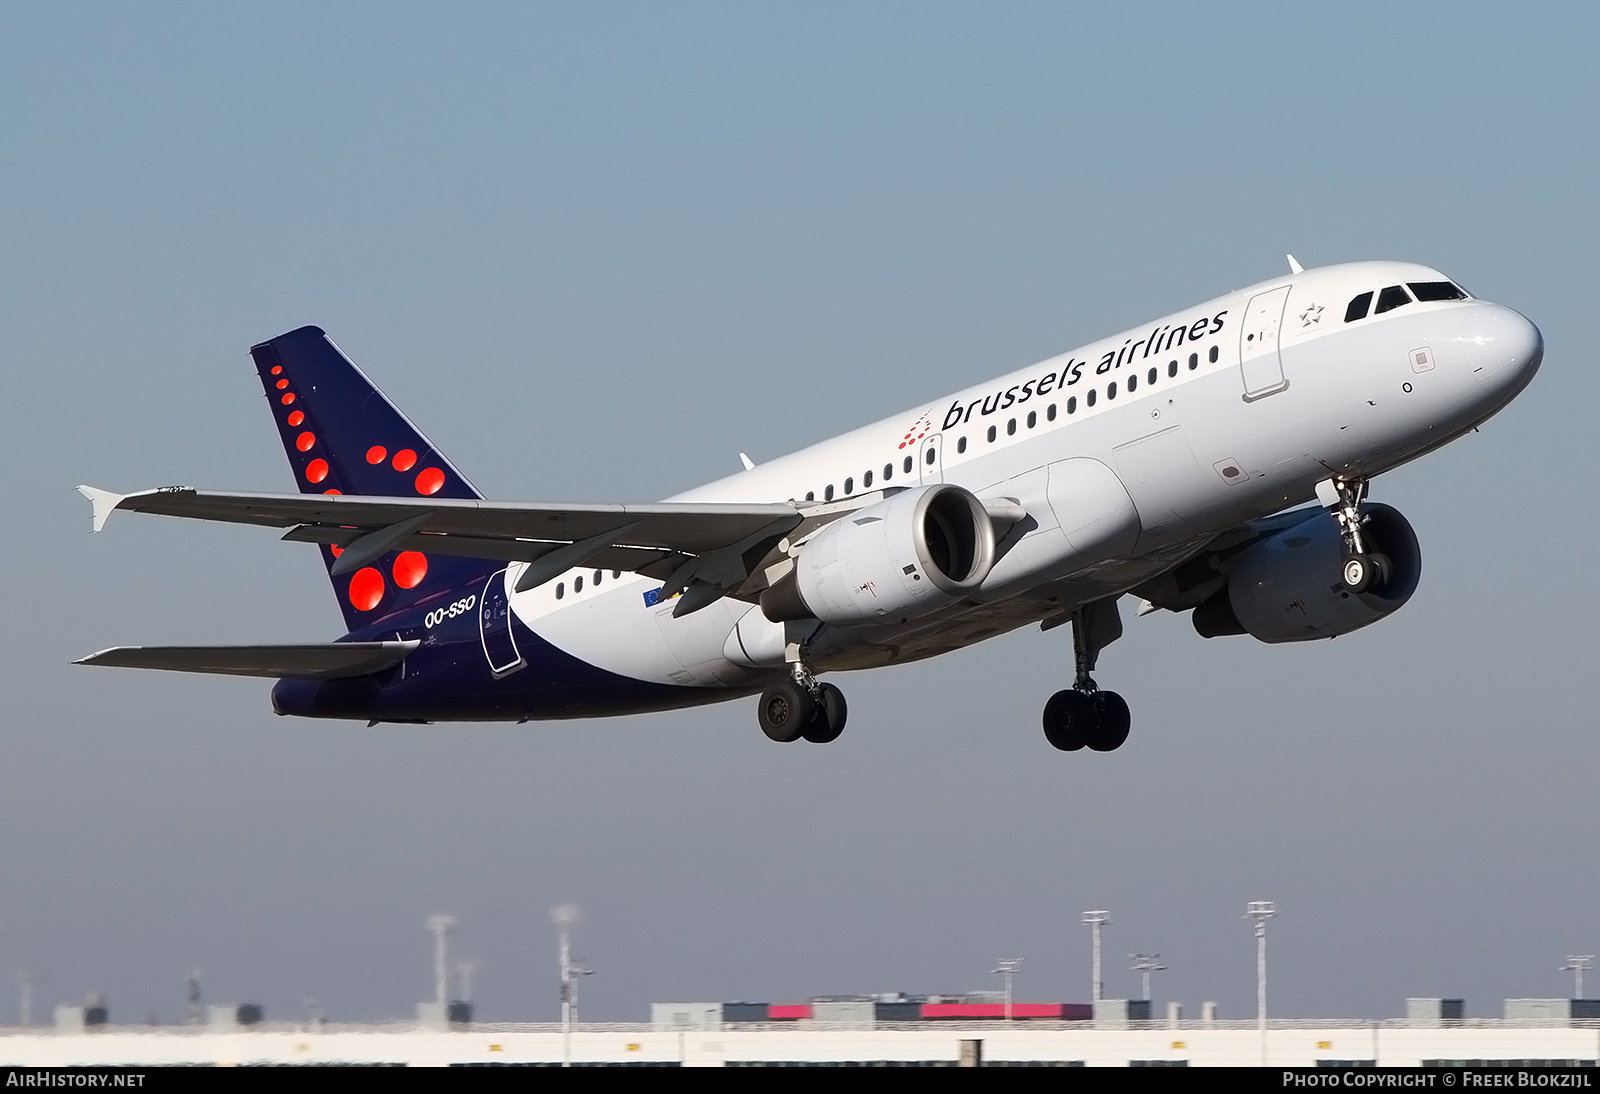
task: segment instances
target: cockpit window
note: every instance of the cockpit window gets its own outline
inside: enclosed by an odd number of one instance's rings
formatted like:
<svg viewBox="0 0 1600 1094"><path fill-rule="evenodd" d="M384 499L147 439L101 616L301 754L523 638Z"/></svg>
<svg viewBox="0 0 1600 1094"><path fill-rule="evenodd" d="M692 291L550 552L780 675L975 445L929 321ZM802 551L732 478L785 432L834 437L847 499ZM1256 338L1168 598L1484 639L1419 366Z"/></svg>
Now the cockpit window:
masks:
<svg viewBox="0 0 1600 1094"><path fill-rule="evenodd" d="M1374 293L1370 291L1361 294L1352 299L1347 308L1345 315L1345 322L1349 323L1366 317L1371 305Z"/></svg>
<svg viewBox="0 0 1600 1094"><path fill-rule="evenodd" d="M1380 293L1374 314L1382 314L1388 311L1412 302L1411 298L1404 287L1399 285L1385 287Z"/></svg>
<svg viewBox="0 0 1600 1094"><path fill-rule="evenodd" d="M1437 282L1408 283L1409 288L1418 301L1425 302L1468 299L1467 294L1452 282L1446 281L1436 281Z"/></svg>

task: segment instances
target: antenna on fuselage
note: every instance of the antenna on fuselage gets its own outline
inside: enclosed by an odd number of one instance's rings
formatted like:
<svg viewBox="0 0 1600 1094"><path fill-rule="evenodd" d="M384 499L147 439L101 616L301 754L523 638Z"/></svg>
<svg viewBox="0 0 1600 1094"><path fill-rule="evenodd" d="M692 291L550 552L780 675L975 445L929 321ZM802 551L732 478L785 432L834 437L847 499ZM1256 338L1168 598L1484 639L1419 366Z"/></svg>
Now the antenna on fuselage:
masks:
<svg viewBox="0 0 1600 1094"><path fill-rule="evenodd" d="M1298 275L1304 272L1302 265L1298 262L1293 254L1287 254L1286 257L1292 274Z"/></svg>
<svg viewBox="0 0 1600 1094"><path fill-rule="evenodd" d="M740 452L739 457L744 468L747 471L753 470L756 464L749 458L747 454Z"/></svg>

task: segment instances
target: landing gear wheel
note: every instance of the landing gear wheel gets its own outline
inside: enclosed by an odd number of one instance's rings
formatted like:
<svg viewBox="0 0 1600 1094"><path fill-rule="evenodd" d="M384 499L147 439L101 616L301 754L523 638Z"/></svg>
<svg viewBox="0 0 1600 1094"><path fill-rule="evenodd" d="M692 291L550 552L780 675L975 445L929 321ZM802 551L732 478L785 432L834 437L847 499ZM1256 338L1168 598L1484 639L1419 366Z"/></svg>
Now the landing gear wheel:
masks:
<svg viewBox="0 0 1600 1094"><path fill-rule="evenodd" d="M840 736L847 720L847 705L842 690L830 683L819 684L814 715L801 734L807 742L821 744L831 743Z"/></svg>
<svg viewBox="0 0 1600 1094"><path fill-rule="evenodd" d="M1125 700L1116 692L1101 691L1088 698L1095 714L1094 727L1087 735L1087 747L1094 751L1103 752L1115 751L1127 740L1131 726L1131 713Z"/></svg>
<svg viewBox="0 0 1600 1094"><path fill-rule="evenodd" d="M813 720L816 713L816 704L808 690L791 679L770 687L761 695L758 707L758 718L763 732L773 741L787 743L799 739Z"/></svg>
<svg viewBox="0 0 1600 1094"><path fill-rule="evenodd" d="M1095 714L1090 696L1083 692L1069 689L1055 693L1047 703L1043 715L1043 726L1046 739L1054 748L1064 751L1078 751L1086 745L1095 720Z"/></svg>
<svg viewBox="0 0 1600 1094"><path fill-rule="evenodd" d="M1353 593L1361 593L1372 583L1375 575L1375 568L1370 557L1364 554L1351 553L1345 556L1341 564L1341 579L1346 591Z"/></svg>
<svg viewBox="0 0 1600 1094"><path fill-rule="evenodd" d="M1388 555L1380 552L1374 552L1368 556L1373 569L1373 574L1369 587L1381 589L1391 581L1394 575L1394 563Z"/></svg>

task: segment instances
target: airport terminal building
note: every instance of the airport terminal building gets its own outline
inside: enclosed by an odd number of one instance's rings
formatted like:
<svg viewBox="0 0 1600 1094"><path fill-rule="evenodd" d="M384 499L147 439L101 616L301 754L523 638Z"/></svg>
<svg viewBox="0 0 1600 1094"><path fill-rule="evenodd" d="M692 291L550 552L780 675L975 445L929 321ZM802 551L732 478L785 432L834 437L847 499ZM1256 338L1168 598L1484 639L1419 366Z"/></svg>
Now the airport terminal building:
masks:
<svg viewBox="0 0 1600 1094"><path fill-rule="evenodd" d="M1014 1004L1008 1020L1002 1004L863 997L818 999L806 1004L656 1003L650 1023L582 1023L568 1030L555 1023L495 1024L447 1020L436 1004L422 1006L417 1020L387 1024L292 1024L266 1020L255 1007L209 1007L204 1022L177 1026L117 1026L79 1007L57 1007L54 1026L0 1029L0 1062L14 1066L304 1065L345 1064L412 1066L1071 1066L1249 1066L1310 1067L1595 1066L1600 1057L1600 1000L1508 999L1501 1019L1463 1018L1460 1000L1408 999L1406 1017L1386 1020L1274 1020L1263 1030L1253 1021L1218 1021L1208 1009L1198 1018L1148 1016L1148 1004L1106 999L1094 1005Z"/></svg>

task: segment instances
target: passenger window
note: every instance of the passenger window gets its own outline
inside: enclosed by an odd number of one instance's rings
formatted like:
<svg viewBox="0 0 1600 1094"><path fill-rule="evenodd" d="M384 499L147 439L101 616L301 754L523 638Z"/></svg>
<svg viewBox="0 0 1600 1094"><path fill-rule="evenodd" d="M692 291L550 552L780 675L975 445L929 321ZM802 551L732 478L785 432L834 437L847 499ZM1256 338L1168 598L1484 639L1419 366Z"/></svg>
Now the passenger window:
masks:
<svg viewBox="0 0 1600 1094"><path fill-rule="evenodd" d="M834 494L834 486L830 484L825 488L824 495L824 500L830 502L833 500Z"/></svg>
<svg viewBox="0 0 1600 1094"><path fill-rule="evenodd" d="M613 579L620 579L622 571L618 570L613 570Z"/></svg>
<svg viewBox="0 0 1600 1094"><path fill-rule="evenodd" d="M1198 353L1191 353L1188 360L1188 369L1192 371L1198 368Z"/></svg>
<svg viewBox="0 0 1600 1094"><path fill-rule="evenodd" d="M893 465L891 462L890 464L886 464L883 470L883 478L885 482L889 481L892 477L893 469Z"/></svg>
<svg viewBox="0 0 1600 1094"><path fill-rule="evenodd" d="M1112 382L1108 385L1107 396L1108 400L1114 400L1117 394L1117 388L1118 386L1116 382Z"/></svg>
<svg viewBox="0 0 1600 1094"><path fill-rule="evenodd" d="M1467 294L1457 286L1447 280L1437 282L1408 283L1408 287L1419 302L1428 302L1467 299Z"/></svg>
<svg viewBox="0 0 1600 1094"><path fill-rule="evenodd" d="M1030 430L1035 427L1037 423L1037 413L1030 411L1027 417L1027 426Z"/></svg>
<svg viewBox="0 0 1600 1094"><path fill-rule="evenodd" d="M1017 428L1017 423L1015 418L1013 418L1008 421L1007 430L1007 435L1014 435Z"/></svg>
<svg viewBox="0 0 1600 1094"><path fill-rule="evenodd" d="M912 457L908 455L904 458L903 465L903 471L908 474L911 472L913 464Z"/></svg>
<svg viewBox="0 0 1600 1094"><path fill-rule="evenodd" d="M1209 349L1208 360L1212 363L1216 363L1219 358L1219 346L1214 345Z"/></svg>
<svg viewBox="0 0 1600 1094"><path fill-rule="evenodd" d="M558 582L555 591L555 595L558 600L564 598L565 588L564 583Z"/></svg>
<svg viewBox="0 0 1600 1094"><path fill-rule="evenodd" d="M1056 419L1057 413L1056 404L1053 403L1048 405L1046 414L1047 420L1053 421Z"/></svg>
<svg viewBox="0 0 1600 1094"><path fill-rule="evenodd" d="M581 592L583 587L583 576L577 576L574 581L574 592L577 593Z"/></svg>
<svg viewBox="0 0 1600 1094"><path fill-rule="evenodd" d="M996 440L997 432L995 426L990 426L987 431L987 440L991 443Z"/></svg>
<svg viewBox="0 0 1600 1094"><path fill-rule="evenodd" d="M1152 385L1158 380L1159 371L1157 368L1153 367L1149 369L1147 376L1147 385Z"/></svg>
<svg viewBox="0 0 1600 1094"><path fill-rule="evenodd" d="M1097 395L1097 391L1094 389L1090 389L1087 393L1085 399L1086 406L1091 407L1095 406Z"/></svg>
<svg viewBox="0 0 1600 1094"><path fill-rule="evenodd" d="M1135 391L1137 386L1138 378L1137 373L1133 374L1130 374L1127 381L1127 390L1131 393Z"/></svg>
<svg viewBox="0 0 1600 1094"><path fill-rule="evenodd" d="M1077 402L1075 395L1067 400L1066 409L1069 415L1075 413Z"/></svg>
<svg viewBox="0 0 1600 1094"><path fill-rule="evenodd" d="M598 587L601 583L603 578L603 571L600 570L596 570L593 575L593 584Z"/></svg>
<svg viewBox="0 0 1600 1094"><path fill-rule="evenodd" d="M810 501L815 501L815 491L808 491L805 500Z"/></svg>
<svg viewBox="0 0 1600 1094"><path fill-rule="evenodd" d="M958 439L957 446L957 454L966 452L967 444L967 438L963 435Z"/></svg>
<svg viewBox="0 0 1600 1094"><path fill-rule="evenodd" d="M1345 323L1353 322L1365 318L1368 314L1374 293L1369 291L1352 298L1348 306L1344 318Z"/></svg>
<svg viewBox="0 0 1600 1094"><path fill-rule="evenodd" d="M863 489L868 489L871 487L873 479L873 472L870 470L864 473L862 484L863 484Z"/></svg>
<svg viewBox="0 0 1600 1094"><path fill-rule="evenodd" d="M930 466L934 464L936 457L936 450L930 446L926 453L925 459L925 463Z"/></svg>
<svg viewBox="0 0 1600 1094"><path fill-rule="evenodd" d="M854 482L853 477L847 477L844 481L844 492L846 496L852 495Z"/></svg>
<svg viewBox="0 0 1600 1094"><path fill-rule="evenodd" d="M1395 285L1386 287L1380 292L1375 310L1373 315L1381 314L1412 302L1409 295L1403 286Z"/></svg>
<svg viewBox="0 0 1600 1094"><path fill-rule="evenodd" d="M1168 371L1169 378L1172 377L1176 377L1178 370L1178 362L1175 360L1169 362Z"/></svg>

